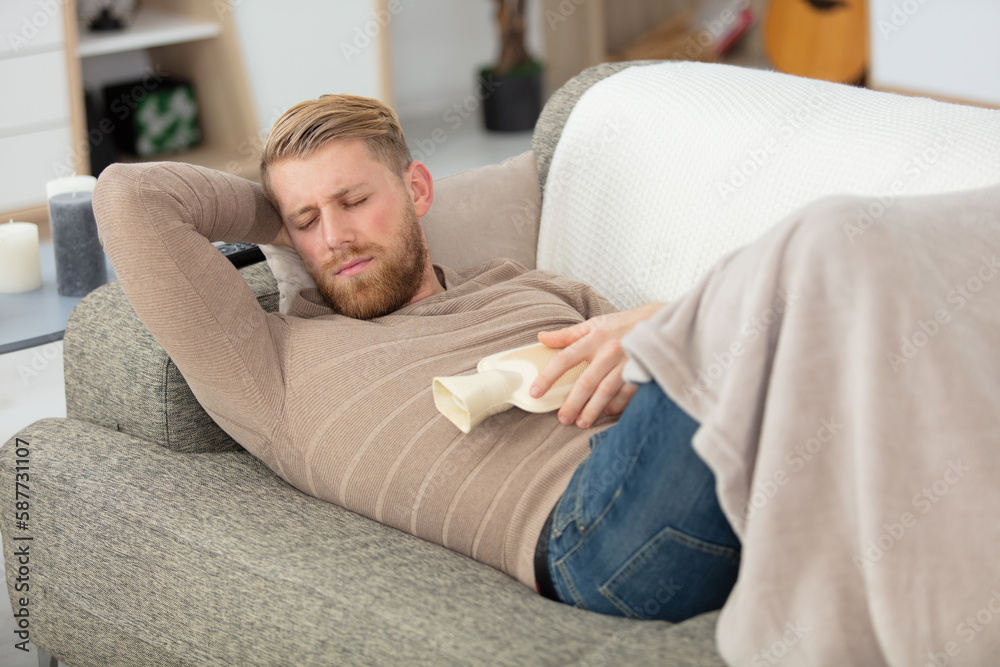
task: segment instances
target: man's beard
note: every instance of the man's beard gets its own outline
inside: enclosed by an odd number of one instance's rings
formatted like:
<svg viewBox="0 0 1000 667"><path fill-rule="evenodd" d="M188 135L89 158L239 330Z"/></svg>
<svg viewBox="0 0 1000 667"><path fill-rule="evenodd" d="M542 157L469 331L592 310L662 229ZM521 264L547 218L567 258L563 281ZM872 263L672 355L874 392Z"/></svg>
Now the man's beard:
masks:
<svg viewBox="0 0 1000 667"><path fill-rule="evenodd" d="M379 244L370 244L337 253L317 271L311 265L307 267L321 294L328 305L340 314L357 319L370 319L391 313L407 304L419 290L423 277L428 253L423 239L421 225L411 202L404 214L403 235L392 249ZM372 266L358 275L340 279L336 278L336 270L341 264L354 258L369 256L373 258Z"/></svg>

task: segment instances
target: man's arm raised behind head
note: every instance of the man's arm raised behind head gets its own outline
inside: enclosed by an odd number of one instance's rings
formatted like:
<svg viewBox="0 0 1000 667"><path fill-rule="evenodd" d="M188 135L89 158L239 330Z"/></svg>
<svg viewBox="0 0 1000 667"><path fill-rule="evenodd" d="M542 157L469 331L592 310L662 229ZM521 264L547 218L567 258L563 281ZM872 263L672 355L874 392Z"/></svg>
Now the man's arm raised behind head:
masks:
<svg viewBox="0 0 1000 667"><path fill-rule="evenodd" d="M273 462L269 445L282 408L283 384L277 339L281 336L285 320L265 313L241 275L210 242L214 241L270 243L282 223L257 184L229 174L181 163L113 164L101 174L93 198L100 237L126 295L141 320L173 360L206 410L235 439L267 463Z"/></svg>

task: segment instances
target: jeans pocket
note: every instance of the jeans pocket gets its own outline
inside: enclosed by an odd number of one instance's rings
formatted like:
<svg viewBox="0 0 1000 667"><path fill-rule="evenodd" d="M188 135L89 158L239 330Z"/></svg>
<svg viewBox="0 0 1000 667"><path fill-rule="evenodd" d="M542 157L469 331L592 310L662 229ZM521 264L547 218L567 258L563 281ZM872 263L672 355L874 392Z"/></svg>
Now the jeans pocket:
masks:
<svg viewBox="0 0 1000 667"><path fill-rule="evenodd" d="M605 438L608 432L608 428L603 431L599 432L592 435L588 438L588 446L591 453L597 445Z"/></svg>
<svg viewBox="0 0 1000 667"><path fill-rule="evenodd" d="M704 541L667 526L657 533L630 557L600 588L600 593L625 616L640 619L680 622L696 615L721 608L735 583L739 564L739 550Z"/></svg>
<svg viewBox="0 0 1000 667"><path fill-rule="evenodd" d="M577 530L581 524L587 525L592 516L585 516L586 502L592 488L587 476L592 473L589 469L594 460L594 448L602 443L609 429L591 435L587 442L591 451L588 455L577 467L567 487L555 508L553 520L553 535L557 537L573 525L573 530Z"/></svg>

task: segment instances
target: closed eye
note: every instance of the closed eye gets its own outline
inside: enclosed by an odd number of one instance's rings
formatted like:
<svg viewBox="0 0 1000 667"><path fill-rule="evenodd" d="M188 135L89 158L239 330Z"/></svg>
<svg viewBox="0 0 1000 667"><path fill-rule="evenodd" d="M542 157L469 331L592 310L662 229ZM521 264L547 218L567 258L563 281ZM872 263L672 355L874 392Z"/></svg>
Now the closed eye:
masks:
<svg viewBox="0 0 1000 667"><path fill-rule="evenodd" d="M355 201L344 204L344 207L349 209L358 207L363 204L368 200L368 195L362 198Z"/></svg>

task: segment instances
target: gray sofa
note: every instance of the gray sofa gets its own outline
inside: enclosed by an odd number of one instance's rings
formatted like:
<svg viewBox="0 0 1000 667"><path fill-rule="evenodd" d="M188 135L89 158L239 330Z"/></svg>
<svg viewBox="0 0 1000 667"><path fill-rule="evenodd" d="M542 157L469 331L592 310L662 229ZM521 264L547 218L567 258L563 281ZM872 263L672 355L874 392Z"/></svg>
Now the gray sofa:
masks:
<svg viewBox="0 0 1000 667"><path fill-rule="evenodd" d="M722 665L713 643L717 614L707 614L678 625L608 617L550 602L505 575L458 554L304 495L277 477L222 432L199 407L176 368L138 320L115 282L85 297L68 322L64 342L67 418L42 420L26 428L0 450L0 529L3 533L8 588L14 609L28 608L30 642L69 665L236 665L487 664L518 665L611 664ZM568 83L550 99L535 131L533 146L539 180L543 183L562 125L579 96L595 82L633 63L594 67ZM241 270L264 309L278 308L278 286L267 263ZM28 528L19 530L14 518L16 467L28 471ZM29 543L29 592L15 592L20 567L12 553ZM531 247L538 232L517 218L510 233ZM456 177L438 196L451 196L469 177ZM453 213L462 206L445 203Z"/></svg>

